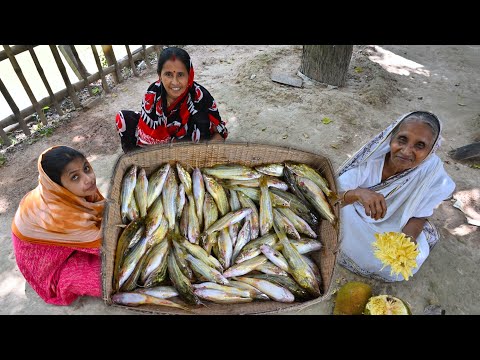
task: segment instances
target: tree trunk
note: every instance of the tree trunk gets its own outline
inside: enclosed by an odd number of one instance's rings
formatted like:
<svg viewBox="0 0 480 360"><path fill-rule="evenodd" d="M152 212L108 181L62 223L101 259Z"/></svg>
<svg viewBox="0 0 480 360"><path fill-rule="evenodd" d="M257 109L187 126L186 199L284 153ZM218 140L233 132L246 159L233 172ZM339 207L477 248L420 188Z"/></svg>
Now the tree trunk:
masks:
<svg viewBox="0 0 480 360"><path fill-rule="evenodd" d="M344 86L346 81L346 77L348 70L353 49L353 45L304 45L303 50L300 71L303 75L320 82L339 87Z"/></svg>

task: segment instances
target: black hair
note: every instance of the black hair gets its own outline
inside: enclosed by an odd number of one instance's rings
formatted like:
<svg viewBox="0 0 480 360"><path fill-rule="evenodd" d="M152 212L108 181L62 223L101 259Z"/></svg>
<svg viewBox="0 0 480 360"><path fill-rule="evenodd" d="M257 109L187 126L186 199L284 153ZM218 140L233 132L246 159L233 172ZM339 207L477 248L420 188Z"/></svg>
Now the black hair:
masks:
<svg viewBox="0 0 480 360"><path fill-rule="evenodd" d="M190 57L188 53L184 49L176 47L169 47L164 49L159 55L157 65L157 73L160 75L162 69L166 61L178 58L186 67L188 73L190 73Z"/></svg>
<svg viewBox="0 0 480 360"><path fill-rule="evenodd" d="M61 178L62 174L66 166L72 161L78 158L86 159L85 155L78 151L74 149L67 146L58 146L44 153L41 161L41 165L44 171L50 179L62 187Z"/></svg>
<svg viewBox="0 0 480 360"><path fill-rule="evenodd" d="M427 124L431 127L434 138L436 140L439 134L440 130L440 124L438 118L433 114L429 112L423 111L415 111L410 114L406 117L392 130L392 139L399 130L401 124L408 120L412 119L419 120L423 123Z"/></svg>

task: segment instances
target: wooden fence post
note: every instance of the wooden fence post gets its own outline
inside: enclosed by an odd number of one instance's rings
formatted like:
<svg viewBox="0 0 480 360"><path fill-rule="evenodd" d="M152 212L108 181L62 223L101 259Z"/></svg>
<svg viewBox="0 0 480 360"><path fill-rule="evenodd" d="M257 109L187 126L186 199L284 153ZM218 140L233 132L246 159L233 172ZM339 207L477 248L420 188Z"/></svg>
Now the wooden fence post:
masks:
<svg viewBox="0 0 480 360"><path fill-rule="evenodd" d="M79 99L69 79L67 74L66 69L62 61L59 53L56 47L56 45L49 45L50 48L53 56L56 62L58 68L61 74L66 86L69 96L70 96L75 107L81 108L82 107Z"/></svg>
<svg viewBox="0 0 480 360"><path fill-rule="evenodd" d="M144 45L142 45L142 50L143 48L142 52L144 60L144 63L145 61L147 67L150 68L151 68L151 65L149 61L148 62L148 57L146 51L146 46Z"/></svg>
<svg viewBox="0 0 480 360"><path fill-rule="evenodd" d="M103 69L97 50L95 45L91 45L91 47L100 77L102 82L102 86L104 90L106 93L110 93L110 90L104 74Z"/></svg>
<svg viewBox="0 0 480 360"><path fill-rule="evenodd" d="M3 82L0 77L0 91L9 105L13 112L16 119L20 125L22 129L27 136L31 134L31 133L26 123L22 117L21 117L19 109L16 105L13 99L9 93ZM2 128L2 132L5 134L5 138L1 133L0 135L2 135L2 139L9 145L11 144L10 139L6 135Z"/></svg>
<svg viewBox="0 0 480 360"><path fill-rule="evenodd" d="M139 75L134 62L132 56L129 46L130 45L125 45L129 61L132 71L135 77Z"/></svg>
<svg viewBox="0 0 480 360"><path fill-rule="evenodd" d="M36 67L39 74L45 86L50 97L50 99L54 105L55 108L60 116L63 116L64 114L58 102L55 97L46 77L43 69L35 53L33 46L29 46L29 51Z"/></svg>
<svg viewBox="0 0 480 360"><path fill-rule="evenodd" d="M90 74L87 71L85 67L78 57L75 56L71 48L71 45L58 45L58 48L63 55L68 64L79 80L82 80L83 76L82 72L85 72L87 74L87 78Z"/></svg>
<svg viewBox="0 0 480 360"><path fill-rule="evenodd" d="M9 45L4 45L4 49L16 73L30 100L36 111L39 118L44 125L47 125L47 120L34 95L24 76L22 71L14 55L13 54Z"/></svg>
<svg viewBox="0 0 480 360"><path fill-rule="evenodd" d="M104 54L106 59L109 66L114 64L115 70L114 75L114 79L116 83L120 83L123 81L123 77L119 68L113 49L112 45L101 45Z"/></svg>
<svg viewBox="0 0 480 360"><path fill-rule="evenodd" d="M88 81L88 76L86 70L84 66L79 66L79 70L84 81L84 86L88 88L87 89L89 93L90 96L93 96L93 93L90 85ZM74 45L70 45L70 48L74 57L78 64L82 64L83 65L77 52Z"/></svg>

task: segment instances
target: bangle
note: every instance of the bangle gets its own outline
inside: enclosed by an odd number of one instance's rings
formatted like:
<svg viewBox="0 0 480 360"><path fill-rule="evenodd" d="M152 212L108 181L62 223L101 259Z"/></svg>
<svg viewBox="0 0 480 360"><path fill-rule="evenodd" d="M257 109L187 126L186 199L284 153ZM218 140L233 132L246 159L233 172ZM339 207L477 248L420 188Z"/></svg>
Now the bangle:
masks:
<svg viewBox="0 0 480 360"><path fill-rule="evenodd" d="M344 204L345 202L345 197L347 192L351 190L346 190L343 194L339 202L340 204Z"/></svg>

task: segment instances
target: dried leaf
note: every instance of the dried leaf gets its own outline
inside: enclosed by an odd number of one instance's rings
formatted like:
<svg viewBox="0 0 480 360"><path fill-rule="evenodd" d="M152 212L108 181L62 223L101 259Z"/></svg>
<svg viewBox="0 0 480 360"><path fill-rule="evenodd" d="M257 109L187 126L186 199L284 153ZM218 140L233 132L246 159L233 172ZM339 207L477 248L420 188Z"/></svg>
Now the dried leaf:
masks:
<svg viewBox="0 0 480 360"><path fill-rule="evenodd" d="M265 131L266 129L267 128L262 128L261 131Z"/></svg>
<svg viewBox="0 0 480 360"><path fill-rule="evenodd" d="M466 106L466 104L460 103L457 104L460 106Z"/></svg>
<svg viewBox="0 0 480 360"><path fill-rule="evenodd" d="M288 135L284 135L283 134L282 139L287 139Z"/></svg>
<svg viewBox="0 0 480 360"><path fill-rule="evenodd" d="M305 133L303 135L307 140L309 137L309 135Z"/></svg>
<svg viewBox="0 0 480 360"><path fill-rule="evenodd" d="M338 149L338 145L336 144L331 144L330 146L335 149Z"/></svg>
<svg viewBox="0 0 480 360"><path fill-rule="evenodd" d="M327 117L325 117L321 120L323 124L328 124L333 121Z"/></svg>

